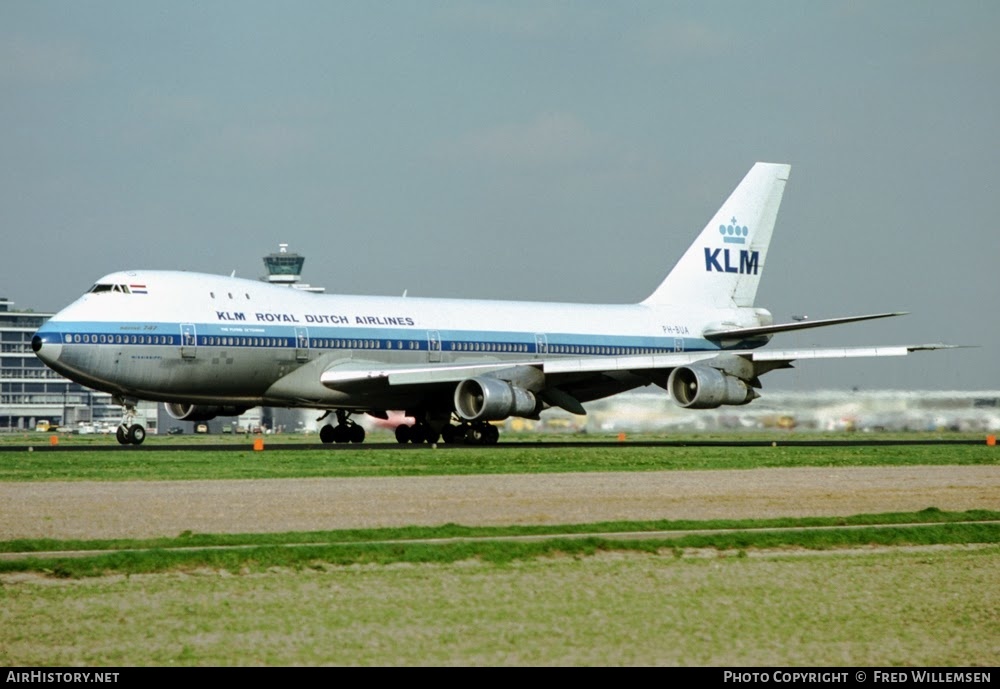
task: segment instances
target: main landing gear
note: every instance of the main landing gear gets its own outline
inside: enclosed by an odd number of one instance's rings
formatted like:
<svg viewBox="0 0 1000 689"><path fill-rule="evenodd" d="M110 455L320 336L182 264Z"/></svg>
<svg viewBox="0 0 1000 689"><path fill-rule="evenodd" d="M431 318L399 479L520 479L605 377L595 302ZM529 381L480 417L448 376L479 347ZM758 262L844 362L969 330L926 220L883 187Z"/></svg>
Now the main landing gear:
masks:
<svg viewBox="0 0 1000 689"><path fill-rule="evenodd" d="M320 432L320 439L324 444L335 443L362 443L365 438L365 429L350 419L350 412L343 410L336 410L336 415L338 422L336 426L328 424L321 427ZM318 420L325 418L330 413L328 412Z"/></svg>
<svg viewBox="0 0 1000 689"><path fill-rule="evenodd" d="M438 431L426 422L419 421L412 426L402 425L396 427L395 436L398 443L402 444L411 443L418 444L422 443L433 444L441 440L449 444L486 445L497 444L499 437L499 429L491 424L484 422L469 423L465 422L455 425L449 422Z"/></svg>
<svg viewBox="0 0 1000 689"><path fill-rule="evenodd" d="M417 419L413 425L400 424L395 430L395 438L399 444L434 444L442 440L449 444L488 445L497 444L500 434L498 428L486 422L467 422L453 423L449 414L445 412L428 413L407 411L406 415ZM332 413L336 415L337 425L327 424L322 426L319 433L320 439L324 444L336 443L340 444L364 442L366 434L364 428L352 420L350 411L341 409L334 412L328 411L317 420L321 421Z"/></svg>
<svg viewBox="0 0 1000 689"><path fill-rule="evenodd" d="M146 430L141 424L135 423L136 409L137 400L133 398L123 398L115 397L114 401L123 406L123 414L122 419L116 431L116 438L119 443L123 445L138 445L142 444L146 436Z"/></svg>

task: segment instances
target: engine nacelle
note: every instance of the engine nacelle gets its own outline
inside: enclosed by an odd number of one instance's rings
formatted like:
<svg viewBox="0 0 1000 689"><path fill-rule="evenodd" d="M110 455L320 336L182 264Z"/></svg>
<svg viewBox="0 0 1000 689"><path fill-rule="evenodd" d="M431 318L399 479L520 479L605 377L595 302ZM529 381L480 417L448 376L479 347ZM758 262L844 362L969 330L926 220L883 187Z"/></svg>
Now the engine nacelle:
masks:
<svg viewBox="0 0 1000 689"><path fill-rule="evenodd" d="M750 402L759 396L745 381L715 368L697 365L677 368L671 372L666 387L676 403L683 408L700 409L716 408L722 405L742 405Z"/></svg>
<svg viewBox="0 0 1000 689"><path fill-rule="evenodd" d="M230 405L219 406L215 405L200 405L180 403L164 403L164 407L169 416L177 420L196 421L207 421L219 416L238 416L247 411L248 407L241 407Z"/></svg>
<svg viewBox="0 0 1000 689"><path fill-rule="evenodd" d="M534 417L538 411L538 403L533 393L500 379L483 376L464 380L457 385L454 396L454 403L457 414L466 421L481 421L502 420L511 416Z"/></svg>

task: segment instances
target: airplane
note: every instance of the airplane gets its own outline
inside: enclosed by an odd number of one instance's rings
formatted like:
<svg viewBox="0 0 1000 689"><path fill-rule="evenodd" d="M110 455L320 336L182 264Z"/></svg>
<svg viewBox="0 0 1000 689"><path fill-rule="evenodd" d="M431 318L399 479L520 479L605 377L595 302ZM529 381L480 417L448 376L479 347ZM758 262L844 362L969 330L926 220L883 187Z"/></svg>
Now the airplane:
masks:
<svg viewBox="0 0 1000 689"><path fill-rule="evenodd" d="M778 333L903 315L897 312L775 323L770 311L753 305L791 165L756 163L649 297L636 304L581 304L318 294L252 280L179 271L124 270L100 278L89 291L47 321L32 338L32 350L50 369L85 386L111 394L124 411L116 436L121 444L141 445L147 432L135 421L137 400L161 401L174 419L196 421L241 414L254 406L315 408L337 419L319 430L323 443L364 442L365 430L350 417L363 413L386 420L390 411L402 411L416 423L396 426L397 442L494 444L500 433L492 422L514 417L534 418L551 406L585 415L584 403L650 384L664 388L679 406L696 410L746 404L759 397L760 375L807 359L901 356L914 351L950 348L941 344L778 350L760 349Z"/></svg>

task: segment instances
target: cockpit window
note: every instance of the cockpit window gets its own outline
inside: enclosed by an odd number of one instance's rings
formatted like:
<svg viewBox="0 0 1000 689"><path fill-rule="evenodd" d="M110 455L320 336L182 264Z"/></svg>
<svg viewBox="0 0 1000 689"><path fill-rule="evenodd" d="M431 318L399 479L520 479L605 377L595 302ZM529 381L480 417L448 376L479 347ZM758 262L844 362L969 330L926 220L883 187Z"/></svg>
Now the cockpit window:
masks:
<svg viewBox="0 0 1000 689"><path fill-rule="evenodd" d="M132 293L128 285L118 284L114 284L96 283L89 291L90 293L111 292L115 292L127 294Z"/></svg>

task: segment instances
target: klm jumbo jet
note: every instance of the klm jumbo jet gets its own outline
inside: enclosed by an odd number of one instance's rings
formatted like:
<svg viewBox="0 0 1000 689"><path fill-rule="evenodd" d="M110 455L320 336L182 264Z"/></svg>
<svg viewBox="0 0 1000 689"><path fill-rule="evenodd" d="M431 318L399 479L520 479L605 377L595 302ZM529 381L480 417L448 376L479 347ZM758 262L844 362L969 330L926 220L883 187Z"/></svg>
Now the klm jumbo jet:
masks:
<svg viewBox="0 0 1000 689"><path fill-rule="evenodd" d="M173 418L194 421L239 414L256 405L315 408L338 420L320 429L323 442L363 442L365 433L350 417L362 413L385 419L389 410L404 410L417 424L395 429L398 442L496 443L499 434L492 422L513 416L534 418L551 406L584 415L584 403L653 383L665 389L679 406L695 409L746 404L757 398L761 375L801 359L897 356L947 345L785 350L760 349L775 333L898 315L889 313L775 324L769 311L753 306L790 166L757 162L655 291L640 304L604 305L324 295L238 278L170 271L125 271L104 276L84 295L45 323L32 339L32 349L53 370L88 387L111 393L124 410L117 440L124 444L141 444L146 430L134 421L137 400L162 401Z"/></svg>

